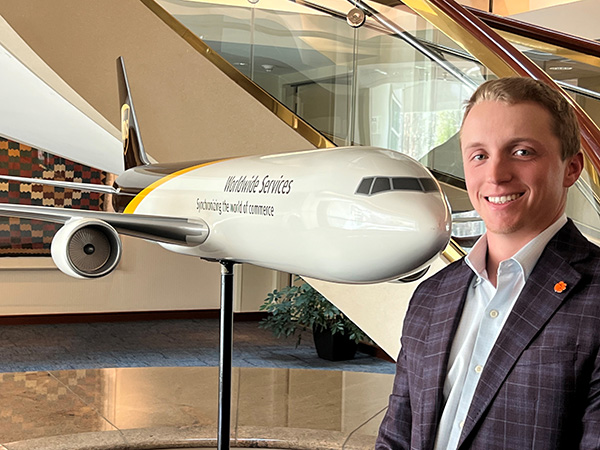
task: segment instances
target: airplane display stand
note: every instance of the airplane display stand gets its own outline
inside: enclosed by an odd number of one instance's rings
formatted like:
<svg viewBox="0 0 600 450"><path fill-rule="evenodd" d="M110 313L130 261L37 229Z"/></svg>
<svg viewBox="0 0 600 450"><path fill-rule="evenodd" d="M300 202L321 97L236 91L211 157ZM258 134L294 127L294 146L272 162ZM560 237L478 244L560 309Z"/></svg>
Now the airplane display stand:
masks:
<svg viewBox="0 0 600 450"><path fill-rule="evenodd" d="M233 307L234 275L233 268L236 262L225 260L220 261L221 267L221 294L220 317L220 343L219 366L218 429L217 450L230 450L231 418L232 364L233 336Z"/></svg>

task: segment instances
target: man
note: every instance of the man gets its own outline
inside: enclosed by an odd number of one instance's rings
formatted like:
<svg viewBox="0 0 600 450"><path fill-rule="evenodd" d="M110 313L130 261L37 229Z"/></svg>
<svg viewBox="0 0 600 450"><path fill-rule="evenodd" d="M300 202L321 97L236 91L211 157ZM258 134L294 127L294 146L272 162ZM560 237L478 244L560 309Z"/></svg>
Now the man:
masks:
<svg viewBox="0 0 600 450"><path fill-rule="evenodd" d="M467 188L470 200L486 224L487 231L465 259L452 264L421 284L414 294L406 316L393 391L377 442L376 449L600 449L600 249L586 240L564 214L568 188L574 184L583 168L576 117L567 102L556 92L540 82L525 78L507 78L483 83L468 102L460 136Z"/></svg>

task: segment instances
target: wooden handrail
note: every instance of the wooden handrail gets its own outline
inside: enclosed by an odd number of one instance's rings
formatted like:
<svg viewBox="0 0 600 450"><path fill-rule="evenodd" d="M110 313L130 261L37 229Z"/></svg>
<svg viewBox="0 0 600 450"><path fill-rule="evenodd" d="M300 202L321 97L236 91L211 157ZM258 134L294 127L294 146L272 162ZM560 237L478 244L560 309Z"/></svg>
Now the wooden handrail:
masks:
<svg viewBox="0 0 600 450"><path fill-rule="evenodd" d="M500 16L474 8L465 6L465 8L475 15L486 24L494 29L503 31L543 42L577 52L600 58L600 43L595 41L564 33L537 25L511 18Z"/></svg>
<svg viewBox="0 0 600 450"><path fill-rule="evenodd" d="M487 25L495 29L560 47L577 52L600 58L600 42L595 41L554 30L512 18L501 16L469 6L463 5L463 7L485 23ZM388 7L405 5L405 2L401 0L373 0L374 2L383 4Z"/></svg>

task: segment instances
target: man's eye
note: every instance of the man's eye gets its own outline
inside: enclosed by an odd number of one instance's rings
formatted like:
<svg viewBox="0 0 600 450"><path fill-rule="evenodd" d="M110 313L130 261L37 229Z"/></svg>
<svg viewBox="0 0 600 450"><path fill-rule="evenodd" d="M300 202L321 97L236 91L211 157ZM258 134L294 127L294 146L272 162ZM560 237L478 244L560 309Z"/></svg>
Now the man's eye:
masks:
<svg viewBox="0 0 600 450"><path fill-rule="evenodd" d="M528 156L531 154L529 150L525 149L519 149L515 151L515 155L520 156Z"/></svg>
<svg viewBox="0 0 600 450"><path fill-rule="evenodd" d="M484 160L487 157L483 154L477 154L473 156L473 160L478 161Z"/></svg>

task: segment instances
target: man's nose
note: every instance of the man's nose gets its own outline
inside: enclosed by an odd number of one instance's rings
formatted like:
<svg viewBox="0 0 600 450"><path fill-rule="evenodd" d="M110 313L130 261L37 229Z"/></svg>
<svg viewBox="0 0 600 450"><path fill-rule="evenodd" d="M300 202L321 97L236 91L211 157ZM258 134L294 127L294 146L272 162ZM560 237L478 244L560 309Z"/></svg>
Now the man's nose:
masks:
<svg viewBox="0 0 600 450"><path fill-rule="evenodd" d="M488 171L488 180L493 183L503 183L512 180L512 171L510 162L505 159L507 158L498 157L494 158L490 158L487 169Z"/></svg>

